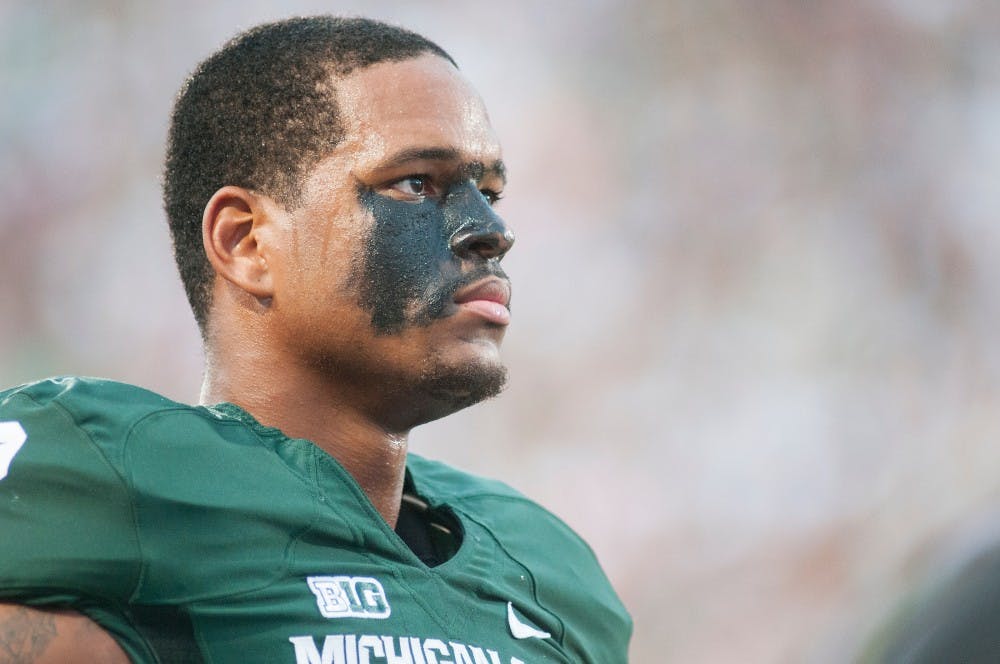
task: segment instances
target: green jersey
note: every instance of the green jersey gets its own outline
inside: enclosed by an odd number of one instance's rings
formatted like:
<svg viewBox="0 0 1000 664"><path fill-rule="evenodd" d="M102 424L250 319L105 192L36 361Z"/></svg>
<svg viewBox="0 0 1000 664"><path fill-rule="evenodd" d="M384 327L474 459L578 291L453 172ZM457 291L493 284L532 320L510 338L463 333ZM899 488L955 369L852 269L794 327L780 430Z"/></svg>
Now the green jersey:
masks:
<svg viewBox="0 0 1000 664"><path fill-rule="evenodd" d="M535 662L625 663L632 623L587 545L556 517L502 483L477 478L415 455L408 457L406 491L414 505L443 518L456 532L454 549L429 565L382 518L344 467L314 444L263 426L235 405L188 406L127 384L63 377L0 392L0 601L72 608L92 618L110 633L135 662L294 662L298 664L529 664Z"/></svg>

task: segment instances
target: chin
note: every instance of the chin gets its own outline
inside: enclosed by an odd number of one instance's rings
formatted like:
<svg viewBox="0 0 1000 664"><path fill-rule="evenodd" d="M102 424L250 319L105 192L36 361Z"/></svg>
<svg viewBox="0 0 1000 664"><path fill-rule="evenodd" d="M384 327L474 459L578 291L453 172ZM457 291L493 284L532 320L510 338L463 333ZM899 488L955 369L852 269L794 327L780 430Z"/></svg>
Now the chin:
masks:
<svg viewBox="0 0 1000 664"><path fill-rule="evenodd" d="M428 368L422 375L420 381L420 389L435 405L434 420L498 395L506 384L507 370L499 361L491 362L465 362L458 365L435 365Z"/></svg>

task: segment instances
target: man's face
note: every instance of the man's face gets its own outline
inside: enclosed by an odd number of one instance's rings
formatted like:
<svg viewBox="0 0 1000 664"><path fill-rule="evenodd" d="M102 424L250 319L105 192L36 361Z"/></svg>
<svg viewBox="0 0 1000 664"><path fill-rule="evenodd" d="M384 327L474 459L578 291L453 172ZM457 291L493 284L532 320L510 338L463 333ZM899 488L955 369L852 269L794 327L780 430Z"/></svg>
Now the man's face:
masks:
<svg viewBox="0 0 1000 664"><path fill-rule="evenodd" d="M346 135L340 145L306 176L300 206L277 217L278 243L270 261L275 277L274 316L289 354L351 387L365 407L378 409L399 398L384 415L410 425L436 418L499 392L506 376L498 352L509 318L509 285L498 263L514 238L491 206L505 185L499 144L480 98L448 61L429 54L405 61L375 65L335 81L336 96Z"/></svg>

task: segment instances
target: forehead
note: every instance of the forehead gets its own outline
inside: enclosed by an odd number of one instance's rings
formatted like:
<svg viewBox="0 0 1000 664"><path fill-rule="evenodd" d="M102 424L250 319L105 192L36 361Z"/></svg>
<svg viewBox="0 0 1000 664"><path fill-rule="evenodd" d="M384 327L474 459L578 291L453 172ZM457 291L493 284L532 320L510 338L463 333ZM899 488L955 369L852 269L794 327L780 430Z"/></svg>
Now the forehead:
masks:
<svg viewBox="0 0 1000 664"><path fill-rule="evenodd" d="M340 78L335 84L338 105L346 133L341 146L361 160L373 160L390 153L411 148L443 148L456 151L464 160L485 162L500 159L500 146L481 98L468 81L449 62L438 56L429 54L398 62L382 62Z"/></svg>

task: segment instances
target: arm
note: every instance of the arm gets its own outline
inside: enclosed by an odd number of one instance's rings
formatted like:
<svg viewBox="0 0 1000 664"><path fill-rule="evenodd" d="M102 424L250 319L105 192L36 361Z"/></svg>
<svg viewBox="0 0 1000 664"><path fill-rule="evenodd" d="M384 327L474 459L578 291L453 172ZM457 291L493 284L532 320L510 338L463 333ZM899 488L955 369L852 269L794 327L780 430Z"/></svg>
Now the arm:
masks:
<svg viewBox="0 0 1000 664"><path fill-rule="evenodd" d="M0 664L130 664L129 659L111 636L88 618L75 612L46 609L35 609L13 604L0 604Z"/></svg>
<svg viewBox="0 0 1000 664"><path fill-rule="evenodd" d="M0 615L0 664L36 664L51 662L112 664L129 661L116 639L138 660L145 654L144 643L122 611L134 585L140 563L135 533L130 519L131 507L127 486L97 444L50 392L65 391L60 383L41 383L36 395L22 389L0 394ZM115 638L80 613L71 611L69 607L94 607L86 612L98 617ZM102 413L91 407L87 417L96 418Z"/></svg>

